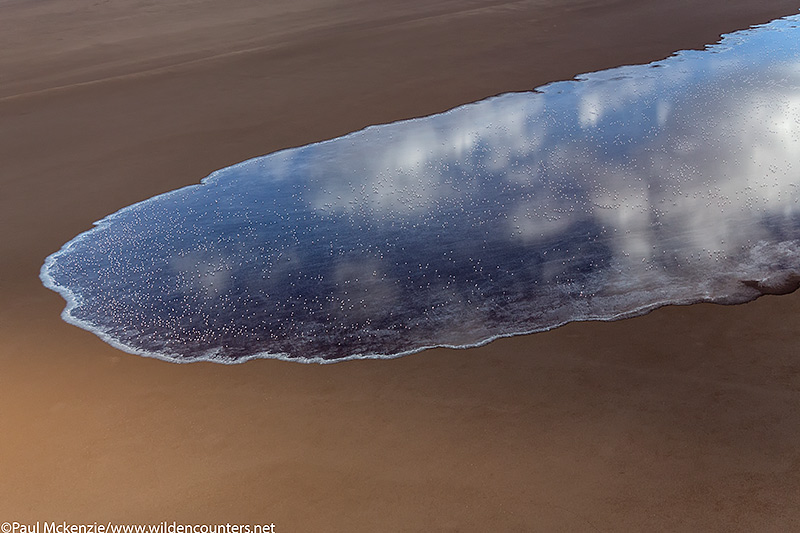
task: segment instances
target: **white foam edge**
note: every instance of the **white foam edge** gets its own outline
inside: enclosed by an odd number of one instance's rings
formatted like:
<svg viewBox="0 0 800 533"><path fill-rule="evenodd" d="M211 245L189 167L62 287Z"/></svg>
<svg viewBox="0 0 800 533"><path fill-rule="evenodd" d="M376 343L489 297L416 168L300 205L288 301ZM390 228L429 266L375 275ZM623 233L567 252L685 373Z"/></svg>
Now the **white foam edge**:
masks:
<svg viewBox="0 0 800 533"><path fill-rule="evenodd" d="M606 316L598 315L574 318L555 324L529 330L492 335L480 341L461 345L445 344L428 345L392 354L380 354L374 353L358 354L332 359L326 359L319 357L293 357L285 353L260 352L252 355L234 359L217 356L215 350L208 354L190 358L171 356L167 354L145 350L126 345L85 321L74 318L69 312L76 306L76 298L71 290L54 283L45 270L47 263L42 268L41 278L46 286L62 295L68 303L61 315L64 321L92 333L110 346L130 354L181 364L208 362L229 365L241 364L256 359L269 359L308 364L329 364L360 360L390 360L437 348L461 350L480 347L501 339L534 334L554 330L570 323L594 321L611 322L645 315L659 308L669 306L685 306L700 303L712 303L722 305L730 305L746 303L755 300L764 294L754 290L753 298L742 298L737 301L730 301L731 296L707 297L696 299L665 300L654 302L621 312Z"/></svg>
<svg viewBox="0 0 800 533"><path fill-rule="evenodd" d="M461 345L450 345L446 344L425 346L393 354L357 354L336 359L310 358L295 358L283 353L275 354L263 352L233 360L212 356L199 356L195 358L178 358L125 345L87 322L73 317L71 311L80 306L80 297L68 288L57 284L48 271L59 256L65 253L73 246L112 223L114 219L146 202L156 201L194 188L212 184L215 179L224 173L256 164L264 159L300 149L339 141L364 135L369 131L388 126L426 120L455 112L462 109L481 105L487 102L556 90L565 83L604 81L622 74L626 77L632 69L644 69L656 66L667 67L673 62L683 60L685 55L699 50L679 50L665 58L645 64L624 65L599 71L577 75L573 79L548 83L530 90L504 93L428 115L387 123L372 125L342 136L296 147L291 147L255 157L214 171L197 183L153 196L125 207L93 223L94 227L76 236L46 258L40 270L39 277L45 287L61 295L67 303L60 316L64 321L92 333L111 346L128 353L175 363L186 363L206 361L227 364L238 364L254 359L275 359L295 362L324 364L367 359L393 359L435 348L464 349L479 347L499 339L536 333L552 330L572 322L593 321L614 321L644 315L658 308L670 305L688 305L707 302L717 303L712 299L655 302L632 310L606 317L584 317L567 320L558 324L526 331L494 335L476 343ZM800 22L800 14L780 18L721 35L718 42L705 45L703 51L725 51L745 33L771 28L779 31L783 27L793 27ZM741 304L762 296L758 293L751 299L743 299Z"/></svg>

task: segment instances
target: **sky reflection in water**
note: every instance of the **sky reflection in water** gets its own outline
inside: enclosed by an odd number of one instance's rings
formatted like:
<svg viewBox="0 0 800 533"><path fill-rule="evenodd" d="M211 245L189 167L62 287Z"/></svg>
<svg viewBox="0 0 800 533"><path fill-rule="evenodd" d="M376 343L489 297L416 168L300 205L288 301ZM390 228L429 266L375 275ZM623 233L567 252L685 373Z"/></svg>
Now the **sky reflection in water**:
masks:
<svg viewBox="0 0 800 533"><path fill-rule="evenodd" d="M373 127L330 141L275 153L218 171L199 184L156 197L116 212L48 258L41 271L44 283L68 299L63 318L130 352L180 361L204 359L233 363L255 357L276 357L307 361L399 355L438 345L469 346L505 335L548 329L572 320L623 318L669 303L748 301L764 292L786 292L800 280L800 17L791 17L729 36L705 51L686 51L654 64L618 68L543 87L534 92L503 95L426 118Z"/></svg>

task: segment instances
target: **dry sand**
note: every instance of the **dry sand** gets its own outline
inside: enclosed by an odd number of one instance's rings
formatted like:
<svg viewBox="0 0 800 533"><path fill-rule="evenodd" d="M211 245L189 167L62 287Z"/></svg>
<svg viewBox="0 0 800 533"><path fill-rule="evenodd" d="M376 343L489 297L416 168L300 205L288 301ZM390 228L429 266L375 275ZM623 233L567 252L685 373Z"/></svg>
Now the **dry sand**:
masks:
<svg viewBox="0 0 800 533"><path fill-rule="evenodd" d="M333 137L368 125L432 113L501 92L525 90L583 72L659 59L674 51L716 41L719 34L797 12L800 2L783 0L536 0L532 1L200 0L0 0L0 521L275 523L277 531L800 531L800 295L766 297L745 306L667 308L621 323L576 323L548 333L503 340L472 351L433 350L393 361L365 361L313 366L263 360L235 366L207 364L175 365L121 353L58 318L64 301L40 285L37 272L45 256L110 212L161 192L195 182L217 168L281 148Z"/></svg>

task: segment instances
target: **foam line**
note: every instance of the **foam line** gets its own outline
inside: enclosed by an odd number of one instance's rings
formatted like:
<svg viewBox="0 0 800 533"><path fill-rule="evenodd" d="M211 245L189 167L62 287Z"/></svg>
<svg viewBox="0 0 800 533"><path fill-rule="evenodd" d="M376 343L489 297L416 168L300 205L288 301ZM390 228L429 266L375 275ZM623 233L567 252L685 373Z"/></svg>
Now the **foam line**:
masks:
<svg viewBox="0 0 800 533"><path fill-rule="evenodd" d="M67 300L62 319L129 353L176 362L238 363L259 357L310 363L397 357L434 347L473 348L503 337L549 330L572 321L624 319L665 305L701 302L742 303L762 295L792 291L800 281L800 121L800 15L727 35L703 51L683 51L661 61L591 73L522 93L509 93L426 117L370 127L339 138L258 157L215 172L197 184L156 196L107 216L47 258L39 273L43 283Z"/></svg>

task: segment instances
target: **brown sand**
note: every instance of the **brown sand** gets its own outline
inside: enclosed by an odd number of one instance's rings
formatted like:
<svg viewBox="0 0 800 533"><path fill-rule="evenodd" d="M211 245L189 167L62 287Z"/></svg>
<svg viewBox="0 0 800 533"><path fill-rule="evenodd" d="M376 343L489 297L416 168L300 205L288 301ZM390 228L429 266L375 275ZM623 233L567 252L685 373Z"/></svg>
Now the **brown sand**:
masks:
<svg viewBox="0 0 800 533"><path fill-rule="evenodd" d="M213 170L273 150L336 136L372 124L432 113L501 92L526 89L583 72L662 58L675 50L714 42L720 34L798 11L800 2L785 0L535 0L531 1L203 0L0 0L0 457L0 521L275 523L278 531L800 531L800 295L769 297L736 308L706 305L662 309L647 316L621 322L573 324L548 333L499 341L483 348L460 351L435 350L392 361L363 361L317 367L264 360L231 367L211 364L175 365L120 353L89 334L59 321L63 300L41 286L36 274L44 258L103 216L133 202L198 180Z"/></svg>

